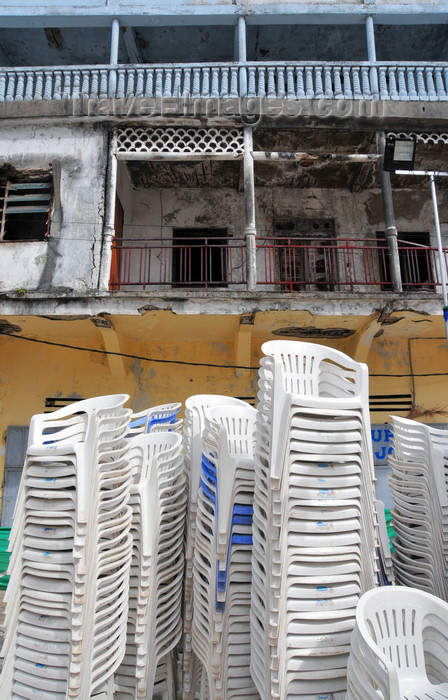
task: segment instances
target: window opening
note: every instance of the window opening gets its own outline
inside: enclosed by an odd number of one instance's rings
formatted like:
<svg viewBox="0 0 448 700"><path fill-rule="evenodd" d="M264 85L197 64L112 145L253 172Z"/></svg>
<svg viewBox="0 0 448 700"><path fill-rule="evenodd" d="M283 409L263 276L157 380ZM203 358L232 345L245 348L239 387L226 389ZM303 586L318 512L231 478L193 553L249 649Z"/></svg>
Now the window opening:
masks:
<svg viewBox="0 0 448 700"><path fill-rule="evenodd" d="M172 263L172 280L173 286L227 286L228 255L230 250L227 245L228 241L227 229L173 229Z"/></svg>
<svg viewBox="0 0 448 700"><path fill-rule="evenodd" d="M435 292L435 282L431 263L430 236L429 232L398 233L398 250L403 290L409 291L415 288L430 288ZM380 265L380 270L383 284L382 289L391 289L391 280L389 254L384 255L384 265ZM385 232L377 232L377 237L381 239L385 238ZM383 246L388 247L385 241Z"/></svg>
<svg viewBox="0 0 448 700"><path fill-rule="evenodd" d="M52 181L17 181L10 179L4 179L0 184L0 203L1 221L0 238L5 241L19 241L42 240L49 234L50 211L52 192Z"/></svg>
<svg viewBox="0 0 448 700"><path fill-rule="evenodd" d="M44 413L49 413L64 407L75 404L77 402L82 400L82 397L78 398L66 397L59 396L57 397L45 397L45 406Z"/></svg>
<svg viewBox="0 0 448 700"><path fill-rule="evenodd" d="M277 248L277 271L283 284L284 289L291 291L317 290L322 291L332 290L337 280L337 251L335 237L335 224L333 219L315 219L297 220L285 219L274 221L273 234L276 240L275 244Z"/></svg>

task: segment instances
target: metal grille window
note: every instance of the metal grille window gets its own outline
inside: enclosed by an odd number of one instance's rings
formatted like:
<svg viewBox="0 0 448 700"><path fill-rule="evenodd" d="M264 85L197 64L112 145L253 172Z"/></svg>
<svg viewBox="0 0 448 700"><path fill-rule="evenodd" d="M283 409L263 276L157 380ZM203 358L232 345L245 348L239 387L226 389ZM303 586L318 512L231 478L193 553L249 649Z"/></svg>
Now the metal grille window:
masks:
<svg viewBox="0 0 448 700"><path fill-rule="evenodd" d="M49 229L52 192L52 180L28 181L14 181L10 179L0 180L0 202L1 222L0 239L6 241L21 241L42 240L48 235Z"/></svg>

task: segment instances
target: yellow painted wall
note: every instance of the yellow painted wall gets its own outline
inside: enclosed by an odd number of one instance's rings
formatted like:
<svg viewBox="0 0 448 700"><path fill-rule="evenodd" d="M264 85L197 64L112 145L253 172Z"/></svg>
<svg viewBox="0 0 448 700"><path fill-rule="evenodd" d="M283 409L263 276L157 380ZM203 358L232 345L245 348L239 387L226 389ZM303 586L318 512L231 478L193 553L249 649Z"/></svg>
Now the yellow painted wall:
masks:
<svg viewBox="0 0 448 700"><path fill-rule="evenodd" d="M198 393L218 393L248 397L256 394L256 372L200 367L187 367L183 365L151 363L141 359L123 358L121 374L115 365L112 374L108 356L0 336L0 478L3 482L6 430L9 425L27 425L34 414L45 412L45 397L88 397L116 393L128 393L131 398L128 404L135 412L152 405L176 401L184 402L188 396ZM185 341L175 335L173 340L157 341L150 337L139 339L121 338L119 344L121 353L163 359L224 364L233 364L233 346L213 339L212 324L203 318L203 339ZM57 338L57 342L100 348L104 347L101 336L93 338L89 332L85 337L73 334L62 339ZM42 326L33 329L33 335L40 338L44 335ZM47 338L54 343L54 335ZM133 323L138 324L140 319L136 318Z"/></svg>
<svg viewBox="0 0 448 700"><path fill-rule="evenodd" d="M408 328L404 322L385 326L380 334L366 317L310 317L306 312L281 311L258 314L251 320L237 315L176 315L166 311L152 311L144 315L112 317L110 329L97 328L88 317L69 320L26 317L8 319L20 326L20 335L40 339L41 343L0 335L0 477L3 481L6 428L13 425L27 425L34 414L45 411L45 398L51 396L84 398L111 393L128 393L131 398L129 405L135 412L152 405L175 401L185 402L188 396L199 393L219 393L242 397L255 397L257 390L257 370L243 370L151 362L141 358L224 365L247 364L257 368L263 341L279 338L272 331L306 324L324 327L356 327L359 333L367 332L365 343L355 336L343 339L327 339L318 341L355 357L357 352L364 355L371 373L370 394L410 394L423 411L421 419L428 422L448 422L448 378L442 374L448 370L448 352L445 341L440 339L440 319ZM139 356L139 358L121 358L49 345L53 342L66 344ZM388 421L388 413L376 413L371 416L374 424ZM413 371L415 375L437 372L442 376L410 377ZM423 328L428 337L417 337Z"/></svg>

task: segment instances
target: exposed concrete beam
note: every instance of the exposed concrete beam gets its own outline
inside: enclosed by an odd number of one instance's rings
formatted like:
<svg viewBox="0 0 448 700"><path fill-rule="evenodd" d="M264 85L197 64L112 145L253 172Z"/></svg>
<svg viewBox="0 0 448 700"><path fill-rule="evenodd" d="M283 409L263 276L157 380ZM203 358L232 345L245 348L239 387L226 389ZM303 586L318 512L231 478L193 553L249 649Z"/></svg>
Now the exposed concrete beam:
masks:
<svg viewBox="0 0 448 700"><path fill-rule="evenodd" d="M355 361L367 363L368 356L374 338L383 335L384 331L389 325L393 325L404 319L403 310L395 310L393 303L385 303L380 309L376 309L357 330L350 340L350 344L348 347L348 353ZM392 315L395 313L399 315Z"/></svg>
<svg viewBox="0 0 448 700"><path fill-rule="evenodd" d="M281 152L259 151L253 151L252 155L255 161L282 161L286 162L297 161L304 167L308 167L316 165L325 165L329 163L360 163L375 162L380 159L380 155L376 154L313 154L302 152Z"/></svg>
<svg viewBox="0 0 448 700"><path fill-rule="evenodd" d="M107 353L121 353L121 348L118 336L114 328L102 327L99 328L103 341L105 349ZM107 354L107 358L110 370L112 376L118 379L122 379L126 377L126 369L124 364L123 357L115 354Z"/></svg>
<svg viewBox="0 0 448 700"><path fill-rule="evenodd" d="M153 152L116 152L117 160L134 161L186 161L225 160L230 161L243 159L243 154L233 153L183 153L161 152L157 153Z"/></svg>
<svg viewBox="0 0 448 700"><path fill-rule="evenodd" d="M131 27L122 27L122 34L125 46L130 63L137 64L142 64L143 62L142 56L139 48L137 44L134 29Z"/></svg>
<svg viewBox="0 0 448 700"><path fill-rule="evenodd" d="M142 11L142 5L127 5L125 13L119 0L110 0L106 6L97 0L92 0L90 7L73 8L73 4L66 0L62 0L56 11L50 12L46 5L20 6L20 0L15 4L11 3L0 11L1 24L2 28L46 27L50 26L67 27L109 27L111 17L117 17L124 26L180 26L204 24L217 25L235 25L239 16L234 4L212 6L208 3L185 5L180 8L175 2L170 6L165 0L151 5L150 11ZM277 6L272 3L258 4L255 11L252 5L246 19L248 24L257 25L288 24L364 24L367 15L374 15L376 24L414 25L421 24L448 23L448 13L446 4L431 4L427 2L419 2L406 5L402 3L378 3L374 5L332 4L293 3L289 4L281 3ZM245 13L245 3L241 1L239 11Z"/></svg>
<svg viewBox="0 0 448 700"><path fill-rule="evenodd" d="M373 339L380 329L381 331L381 323L379 319L380 314L375 311L351 338L347 353L356 361L366 363L371 347Z"/></svg>
<svg viewBox="0 0 448 700"><path fill-rule="evenodd" d="M251 357L252 335L254 327L254 316L251 315L241 316L235 339L235 364L241 366L251 366ZM249 371L248 370L236 369L236 375L240 376Z"/></svg>

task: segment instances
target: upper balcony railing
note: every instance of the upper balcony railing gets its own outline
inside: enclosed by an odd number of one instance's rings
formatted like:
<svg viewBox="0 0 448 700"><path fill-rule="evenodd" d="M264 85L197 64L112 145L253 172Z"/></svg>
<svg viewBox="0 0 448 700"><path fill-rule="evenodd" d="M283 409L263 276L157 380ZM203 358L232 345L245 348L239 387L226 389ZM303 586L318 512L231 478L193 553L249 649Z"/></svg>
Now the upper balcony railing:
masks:
<svg viewBox="0 0 448 700"><path fill-rule="evenodd" d="M448 97L448 63L357 62L353 63L310 62L304 63L259 62L247 63L162 65L41 67L0 69L0 101L58 100L143 98L162 99L231 99L246 98L299 100L310 99L359 100L446 101Z"/></svg>
<svg viewBox="0 0 448 700"><path fill-rule="evenodd" d="M387 243L385 239L358 239L344 238L310 239L291 237L257 237L256 264L257 287L260 291L289 292L381 292L392 291ZM111 289L125 291L141 291L160 288L182 288L243 290L246 286L246 246L245 239L209 237L186 238L115 240L113 247ZM437 248L410 245L399 241L399 257L404 291L424 291L434 293L442 289ZM445 266L448 272L448 249L444 249Z"/></svg>

